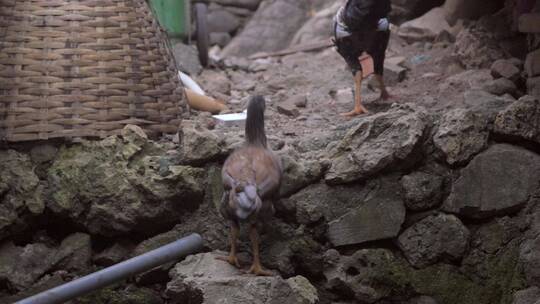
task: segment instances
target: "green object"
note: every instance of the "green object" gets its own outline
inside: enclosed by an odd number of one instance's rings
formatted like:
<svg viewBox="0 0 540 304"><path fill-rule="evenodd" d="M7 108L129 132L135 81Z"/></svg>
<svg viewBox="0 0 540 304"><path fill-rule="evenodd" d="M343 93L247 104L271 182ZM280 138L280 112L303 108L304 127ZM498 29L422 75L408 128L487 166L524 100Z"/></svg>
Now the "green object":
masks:
<svg viewBox="0 0 540 304"><path fill-rule="evenodd" d="M159 22L166 30L170 37L175 37L186 38L190 36L191 30L190 31L191 15L190 0L150 0L150 5Z"/></svg>

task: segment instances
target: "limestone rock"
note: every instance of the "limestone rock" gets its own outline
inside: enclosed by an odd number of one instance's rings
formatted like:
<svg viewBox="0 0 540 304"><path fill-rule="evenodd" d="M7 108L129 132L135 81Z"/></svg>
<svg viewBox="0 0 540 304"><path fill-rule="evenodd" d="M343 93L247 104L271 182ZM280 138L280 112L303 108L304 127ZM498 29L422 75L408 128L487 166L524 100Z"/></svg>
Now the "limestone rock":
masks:
<svg viewBox="0 0 540 304"><path fill-rule="evenodd" d="M71 273L86 274L90 269L92 253L91 240L90 235L82 233L74 233L63 240L55 256L57 269L65 270Z"/></svg>
<svg viewBox="0 0 540 304"><path fill-rule="evenodd" d="M396 105L387 112L375 114L361 119L358 125L350 130L336 148L328 153L331 164L325 178L326 182L332 184L341 184L364 179L385 169L399 162L405 161L411 157L420 143L429 124L425 113L421 110L415 110L409 107Z"/></svg>
<svg viewBox="0 0 540 304"><path fill-rule="evenodd" d="M225 143L224 140L215 133L211 131L197 128L191 125L186 125L182 130L182 136L180 149L180 156L179 163L187 165L200 165L214 161L220 157L224 156L223 151Z"/></svg>
<svg viewBox="0 0 540 304"><path fill-rule="evenodd" d="M401 181L402 186L404 190L404 195L405 203L408 209L416 211L429 209L440 205L442 198L443 177L422 172L414 172L414 173L404 176Z"/></svg>
<svg viewBox="0 0 540 304"><path fill-rule="evenodd" d="M31 219L29 217L40 215L44 212L45 206L43 196L43 187L40 183L38 176L34 173L33 166L28 156L17 152L13 150L1 150L0 156L0 240L8 236L14 231L25 228Z"/></svg>
<svg viewBox="0 0 540 304"><path fill-rule="evenodd" d="M121 243L116 243L97 254L93 258L94 263L98 265L107 267L118 263L127 259L133 250L134 246L126 241Z"/></svg>
<svg viewBox="0 0 540 304"><path fill-rule="evenodd" d="M528 76L531 77L535 77L540 75L540 50L536 50L528 54L525 63L525 70Z"/></svg>
<svg viewBox="0 0 540 304"><path fill-rule="evenodd" d="M215 2L221 5L226 6L236 7L249 9L251 10L255 10L259 5L261 1L262 0L215 0L212 2Z"/></svg>
<svg viewBox="0 0 540 304"><path fill-rule="evenodd" d="M231 42L223 49L222 56L227 57L231 57L235 56L239 57L252 55L257 52L264 52L277 51L286 48L293 37L297 28L298 30L307 18L307 3L304 1L290 0L279 0L275 1L264 1L260 6L252 18L246 25L239 35L235 36Z"/></svg>
<svg viewBox="0 0 540 304"><path fill-rule="evenodd" d="M449 34L453 31L445 19L445 12L443 8L439 7L433 9L424 15L416 19L406 22L399 27L398 35L410 43L417 41L432 41L436 38L444 33Z"/></svg>
<svg viewBox="0 0 540 304"><path fill-rule="evenodd" d="M217 32L233 33L240 27L241 23L238 17L231 13L226 10L221 9L213 10L211 9L207 16L208 24L208 33Z"/></svg>
<svg viewBox="0 0 540 304"><path fill-rule="evenodd" d="M289 100L282 102L277 105L277 109L279 113L293 118L300 116L300 112L294 103Z"/></svg>
<svg viewBox="0 0 540 304"><path fill-rule="evenodd" d="M409 301L409 304L438 304L438 302L433 298L426 296L420 296L414 298Z"/></svg>
<svg viewBox="0 0 540 304"><path fill-rule="evenodd" d="M454 45L454 55L468 68L488 68L492 65L494 61L501 59L505 57L505 53L499 46L498 41L489 34L489 29L485 29L481 27L474 27L472 28L465 28L457 34L456 41Z"/></svg>
<svg viewBox="0 0 540 304"><path fill-rule="evenodd" d="M11 242L6 242L0 245L0 280L8 283L16 290L23 290L30 287L37 280L54 266L55 260L56 250L39 243L26 245L25 247L20 247L16 246Z"/></svg>
<svg viewBox="0 0 540 304"><path fill-rule="evenodd" d="M508 79L504 78L499 78L490 81L483 86L483 89L489 93L493 94L494 95L501 96L506 94L515 95L517 90L517 85L516 87L515 83Z"/></svg>
<svg viewBox="0 0 540 304"><path fill-rule="evenodd" d="M491 67L491 73L494 78L505 78L514 82L515 82L520 78L521 70L513 64L511 60L501 59L494 62Z"/></svg>
<svg viewBox="0 0 540 304"><path fill-rule="evenodd" d="M482 90L478 89L472 89L474 90L469 90L464 93L464 102L465 108L470 110L475 113L478 113L485 117L490 123L494 121L496 116L499 112L503 110L515 101L512 97L508 98L507 96L497 96Z"/></svg>
<svg viewBox="0 0 540 304"><path fill-rule="evenodd" d="M479 0L446 0L444 6L444 8L446 19L452 24L460 19L476 19L484 15L495 13L499 8L498 3L492 2L487 2Z"/></svg>
<svg viewBox="0 0 540 304"><path fill-rule="evenodd" d="M466 168L462 170L460 178L453 185L450 195L443 205L443 210L471 218L485 218L515 211L523 207L537 186L540 179L540 156L524 149L503 144L493 146L483 153L474 158Z"/></svg>
<svg viewBox="0 0 540 304"><path fill-rule="evenodd" d="M320 161L302 159L302 157L290 149L284 149L284 151L280 151L277 155L281 158L283 169L283 176L280 191L280 197L288 196L313 183L322 178L323 174L323 168Z"/></svg>
<svg viewBox="0 0 540 304"><path fill-rule="evenodd" d="M540 288L536 287L530 287L530 288L518 291L514 294L513 300L512 304L536 304L537 302L540 298Z"/></svg>
<svg viewBox="0 0 540 304"><path fill-rule="evenodd" d="M463 257L468 247L469 236L469 232L459 219L452 215L439 214L435 216L430 216L417 223L410 227L401 234L398 239L398 244L411 264L417 267L423 267L434 263L443 258L448 258L451 260L458 260Z"/></svg>
<svg viewBox="0 0 540 304"><path fill-rule="evenodd" d="M32 160L34 162L39 164L48 162L53 160L55 157L58 150L55 146L48 144L41 144L33 147L30 152L30 156Z"/></svg>
<svg viewBox="0 0 540 304"><path fill-rule="evenodd" d="M333 18L339 8L342 4L340 1L335 1L337 2L327 4L327 7L322 10L317 12L313 17L306 22L304 24L296 33L293 38L291 42L291 46L304 43L308 43L316 41L321 41L325 39L328 39L333 36Z"/></svg>
<svg viewBox="0 0 540 304"><path fill-rule="evenodd" d="M343 216L333 221L328 224L328 237L331 243L335 246L339 246L356 244L360 244L365 242L392 238L397 236L405 219L405 208L403 202L399 199L388 197L389 198L382 197L380 198L375 198L366 202Z"/></svg>
<svg viewBox="0 0 540 304"><path fill-rule="evenodd" d="M534 77L527 79L527 88L528 94L529 94L537 98L540 98L540 76L538 77Z"/></svg>
<svg viewBox="0 0 540 304"><path fill-rule="evenodd" d="M538 143L540 143L540 99L529 96L525 96L512 104L498 114L494 124L494 131L499 134L507 136L526 140Z"/></svg>
<svg viewBox="0 0 540 304"><path fill-rule="evenodd" d="M127 132L123 137L112 136L101 141L85 141L81 144L61 148L57 157L48 171L48 179L50 187L48 206L55 214L68 217L76 223L87 228L93 234L112 236L135 231L145 234L149 234L176 223L182 214L201 203L204 186L204 170L185 166L172 165L171 160L164 156L164 149L135 132Z"/></svg>
<svg viewBox="0 0 540 304"><path fill-rule="evenodd" d="M174 44L172 48L173 55L174 55L178 70L191 75L198 75L203 69L199 59L197 49L193 46L187 45L180 42Z"/></svg>
<svg viewBox="0 0 540 304"><path fill-rule="evenodd" d="M525 275L527 279L527 283L531 286L540 286L540 236L534 237L536 238L526 240L520 247L519 259L524 266L525 264L524 271Z"/></svg>
<svg viewBox="0 0 540 304"><path fill-rule="evenodd" d="M442 155L448 164L453 165L462 164L467 162L475 155L483 150L487 145L488 136L487 125L487 121L483 117L465 109L455 109L448 112L444 115L436 132L433 138L434 145Z"/></svg>
<svg viewBox="0 0 540 304"><path fill-rule="evenodd" d="M228 304L264 304L292 303L307 304L314 304L318 302L318 296L314 287L305 278L297 277L285 280L278 276L266 277L257 277L247 276L226 262L215 259L216 255L225 255L222 253L206 253L189 256L183 261L177 264L170 274L172 279L167 285L166 293L172 301L171 303L186 303L191 299L203 304L219 303Z"/></svg>

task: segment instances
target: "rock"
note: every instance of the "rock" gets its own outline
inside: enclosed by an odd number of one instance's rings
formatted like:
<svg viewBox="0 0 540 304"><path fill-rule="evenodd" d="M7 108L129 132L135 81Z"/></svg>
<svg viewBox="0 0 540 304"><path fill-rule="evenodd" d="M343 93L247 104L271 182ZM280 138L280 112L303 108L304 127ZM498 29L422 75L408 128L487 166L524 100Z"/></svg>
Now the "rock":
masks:
<svg viewBox="0 0 540 304"><path fill-rule="evenodd" d="M443 8L439 7L433 9L424 15L416 19L406 22L399 27L398 36L410 43L418 41L433 41L438 37L445 34L451 36L452 28L445 20L445 12Z"/></svg>
<svg viewBox="0 0 540 304"><path fill-rule="evenodd" d="M445 15L446 20L452 24L461 19L477 19L482 16L491 14L495 12L500 9L499 3L493 2L486 3L485 1L477 0L447 0L444 5L444 9Z"/></svg>
<svg viewBox="0 0 540 304"><path fill-rule="evenodd" d="M499 59L492 64L491 69L491 73L494 78L505 78L515 83L520 77L521 73L520 69L513 64L512 61L504 59Z"/></svg>
<svg viewBox="0 0 540 304"><path fill-rule="evenodd" d="M525 63L525 70L528 76L530 77L534 77L540 75L540 49L539 49L528 54Z"/></svg>
<svg viewBox="0 0 540 304"><path fill-rule="evenodd" d="M211 131L200 128L197 128L191 125L184 125L182 131L181 144L179 148L180 151L179 162L185 165L202 165L216 160L219 158L224 156L223 152L225 144L224 140L215 133Z"/></svg>
<svg viewBox="0 0 540 304"><path fill-rule="evenodd" d="M215 303L260 304L266 303L270 304L287 303L314 304L318 302L318 296L315 289L305 278L297 277L285 280L278 276L266 277L253 277L244 275L237 269L226 262L218 260L215 257L226 253L205 253L189 256L183 261L177 264L170 274L172 279L167 285L166 293L173 303L186 303L194 300L198 303L205 304Z"/></svg>
<svg viewBox="0 0 540 304"><path fill-rule="evenodd" d="M231 81L225 73L213 70L214 69L206 69L197 77L197 81L199 81L202 88L210 94L214 94L219 93L225 95L231 95Z"/></svg>
<svg viewBox="0 0 540 304"><path fill-rule="evenodd" d="M454 45L454 54L462 63L467 68L490 68L494 61L504 58L505 54L499 45L497 39L493 38L489 30L482 27L476 27L472 28L465 28L457 34L456 41Z"/></svg>
<svg viewBox="0 0 540 304"><path fill-rule="evenodd" d="M215 10L211 10L207 16L208 24L208 33L218 32L233 33L240 27L241 23L238 17L231 13L226 10L220 9Z"/></svg>
<svg viewBox="0 0 540 304"><path fill-rule="evenodd" d="M173 55L174 55L178 70L179 70L190 75L198 75L203 69L198 56L198 52L196 48L192 46L181 43L175 43L172 48Z"/></svg>
<svg viewBox="0 0 540 304"><path fill-rule="evenodd" d="M527 81L527 85L528 93L533 96L537 98L540 98L540 77L532 77L534 78L529 78Z"/></svg>
<svg viewBox="0 0 540 304"><path fill-rule="evenodd" d="M397 236L405 219L405 208L403 202L399 199L388 197L378 197L361 204L360 206L328 224L328 237L331 243L335 246L351 245L365 243L365 242L392 238Z"/></svg>
<svg viewBox="0 0 540 304"><path fill-rule="evenodd" d="M40 183L38 176L34 172L33 164L28 156L17 152L13 150L0 150L0 217L0 241L15 231L19 231L27 227L31 222L34 216L40 215L44 212L45 206L43 195L43 187Z"/></svg>
<svg viewBox="0 0 540 304"><path fill-rule="evenodd" d="M519 258L520 262L525 266L523 270L525 274L527 280L528 286L540 286L540 236L536 236L536 237L532 239L528 239L522 243L520 247Z"/></svg>
<svg viewBox="0 0 540 304"><path fill-rule="evenodd" d="M401 66L392 64L390 63L385 63L384 68L384 80L386 85L390 86L394 86L406 79L407 69Z"/></svg>
<svg viewBox="0 0 540 304"><path fill-rule="evenodd" d="M55 146L48 144L41 144L33 147L30 152L30 156L33 162L40 164L52 161L55 157L58 150Z"/></svg>
<svg viewBox="0 0 540 304"><path fill-rule="evenodd" d="M495 119L494 130L497 134L534 142L540 143L540 99L529 96L524 96L499 113Z"/></svg>
<svg viewBox="0 0 540 304"><path fill-rule="evenodd" d="M93 257L93 260L96 265L107 267L118 263L127 259L135 246L127 242L122 242L120 243L116 243L110 247L107 248Z"/></svg>
<svg viewBox="0 0 540 304"><path fill-rule="evenodd" d="M430 297L426 296L421 296L413 298L409 302L409 304L438 304L438 302L434 299Z"/></svg>
<svg viewBox="0 0 540 304"><path fill-rule="evenodd" d="M473 112L480 113L487 118L489 122L493 121L498 113L503 110L516 100L512 98L508 98L504 96L499 97L497 96L481 90L471 90L464 93L464 101L465 107Z"/></svg>
<svg viewBox="0 0 540 304"><path fill-rule="evenodd" d="M341 256L337 250L330 249L324 254L324 275L326 279L326 289L337 294L344 294L360 303L404 303L414 295L429 295L443 303L478 304L489 304L502 302L509 303L512 295L521 283L519 275L520 270L516 263L516 257L511 255L491 262L488 266L492 269L490 277L482 280L473 280L452 265L443 263L436 264L420 269L415 269L409 266L407 262L387 249L361 249L348 256Z"/></svg>
<svg viewBox="0 0 540 304"><path fill-rule="evenodd" d="M489 133L487 130L487 120L471 111L464 109L454 109L446 113L441 120L440 124L433 138L434 145L448 164L453 165L465 164L475 155L487 147Z"/></svg>
<svg viewBox="0 0 540 304"><path fill-rule="evenodd" d="M223 49L222 56L227 57L237 56L238 57L245 57L258 52L265 52L278 51L287 47L295 33L296 29L300 28L306 19L307 15L307 3L303 1L289 0L279 0L275 1L267 1L262 4L252 18L246 25L242 31Z"/></svg>
<svg viewBox="0 0 540 304"><path fill-rule="evenodd" d="M486 151L474 158L466 168L462 170L460 178L452 186L451 193L443 205L443 210L448 212L455 213L468 218L487 218L495 215L508 214L520 209L527 201L537 186L540 179L540 156L524 149L504 144L499 144L493 146Z"/></svg>
<svg viewBox="0 0 540 304"><path fill-rule="evenodd" d="M288 101L282 102L277 105L277 109L279 113L284 115L289 116L294 118L300 116L300 112L294 103L289 100Z"/></svg>
<svg viewBox="0 0 540 304"><path fill-rule="evenodd" d="M7 282L14 290L23 290L30 287L43 275L52 268L55 262L56 250L51 249L44 245L39 243L26 245L25 247L20 247L16 246L11 242L6 242L0 245L0 281Z"/></svg>
<svg viewBox="0 0 540 304"><path fill-rule="evenodd" d="M514 95L512 96L516 95L517 91L517 87L514 82L508 79L504 78L499 78L490 81L484 85L483 89L487 92L494 95L501 96L507 94Z"/></svg>
<svg viewBox="0 0 540 304"><path fill-rule="evenodd" d="M92 234L115 236L136 231L145 235L168 228L176 223L182 214L201 204L204 188L204 170L187 166L172 165L170 159L165 156L155 156L165 154L164 148L133 132L128 137L127 133L122 137L112 136L100 141L84 141L80 144L61 148L56 159L48 170L49 191L48 206L53 213L69 218L77 224L86 228Z"/></svg>
<svg viewBox="0 0 540 304"><path fill-rule="evenodd" d="M55 268L67 271L71 273L86 274L90 271L92 253L91 240L90 235L82 233L74 233L63 240L55 256L57 262Z"/></svg>
<svg viewBox="0 0 540 304"><path fill-rule="evenodd" d="M230 6L232 7L247 8L245 9L256 10L259 5L259 3L263 0L214 0L212 1L226 7Z"/></svg>
<svg viewBox="0 0 540 304"><path fill-rule="evenodd" d="M278 214L282 211L284 217L292 214L295 221L301 224L310 225L320 221L329 222L337 219L348 213L350 210L360 206L367 196L373 189L372 187L363 187L356 185L331 187L323 183L311 185L286 199L282 199L276 207ZM332 205L332 209L327 207Z"/></svg>
<svg viewBox="0 0 540 304"><path fill-rule="evenodd" d="M326 8L318 12L299 29L294 36L291 42L291 46L306 43L327 39L333 36L333 18L338 10L342 3L338 1L338 2L326 4Z"/></svg>
<svg viewBox="0 0 540 304"><path fill-rule="evenodd" d="M416 267L423 267L437 262L441 259L447 258L453 261L461 259L464 255L468 247L469 237L469 232L459 219L452 215L439 214L435 216L430 216L424 219L410 227L401 234L398 239L398 245L405 255L410 263Z"/></svg>
<svg viewBox="0 0 540 304"><path fill-rule="evenodd" d="M4 297L0 296L0 303L15 303L24 299L28 298L41 292L43 292L58 286L65 283L66 275L66 271L58 271L52 274L47 274L45 275L29 288L10 296Z"/></svg>
<svg viewBox="0 0 540 304"><path fill-rule="evenodd" d="M232 39L231 35L229 33L219 32L212 32L210 33L209 34L209 40L211 45L217 45L222 48L226 46Z"/></svg>
<svg viewBox="0 0 540 304"><path fill-rule="evenodd" d="M283 169L283 177L281 182L280 195L282 197L289 196L303 188L320 180L323 175L323 167L320 161L306 160L290 149L285 149L278 154L281 158Z"/></svg>
<svg viewBox="0 0 540 304"><path fill-rule="evenodd" d="M405 176L400 180L404 191L404 198L406 207L411 210L416 211L424 210L436 207L442 203L443 177L422 172L415 172Z"/></svg>
<svg viewBox="0 0 540 304"><path fill-rule="evenodd" d="M420 144L429 123L423 110L413 108L406 106L395 105L388 112L380 113L361 118L359 124L350 130L336 148L332 149L329 153L331 165L325 177L326 182L332 184L341 184L364 179L398 163L406 162L410 157L414 156L415 148Z"/></svg>
<svg viewBox="0 0 540 304"><path fill-rule="evenodd" d="M518 291L514 294L513 300L512 304L536 304L538 299L540 299L540 288L536 287L530 287L530 288Z"/></svg>
<svg viewBox="0 0 540 304"><path fill-rule="evenodd" d="M77 304L104 304L108 303L121 304L162 304L164 303L158 292L148 288L133 285L129 285L126 287L107 287L94 292L90 294L77 299Z"/></svg>
<svg viewBox="0 0 540 304"><path fill-rule="evenodd" d="M520 16L519 15L518 24L518 30L523 33L540 33L540 14L538 13L527 13Z"/></svg>
<svg viewBox="0 0 540 304"><path fill-rule="evenodd" d="M304 94L300 94L298 95L293 95L293 96L289 98L288 103L291 103L295 105L296 107L301 108L305 108L307 105L307 96Z"/></svg>

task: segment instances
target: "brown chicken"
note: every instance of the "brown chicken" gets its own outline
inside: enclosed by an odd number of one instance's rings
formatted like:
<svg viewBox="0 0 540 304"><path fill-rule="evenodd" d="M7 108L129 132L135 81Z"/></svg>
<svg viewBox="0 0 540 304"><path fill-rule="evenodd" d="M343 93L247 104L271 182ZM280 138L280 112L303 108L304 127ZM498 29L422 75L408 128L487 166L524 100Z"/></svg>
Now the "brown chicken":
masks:
<svg viewBox="0 0 540 304"><path fill-rule="evenodd" d="M255 96L249 101L245 129L246 142L243 147L237 149L226 160L222 170L222 178L224 189L224 193L220 209L223 216L231 222L230 252L229 256L220 258L239 268L241 267L237 257L237 242L240 223L248 223L250 240L252 245L253 262L249 272L258 275L272 275L272 273L263 269L260 262L259 243L259 238L257 230L257 224L271 217L274 212L273 202L278 196L282 173L282 166L278 157L267 147L267 143L264 126L265 99L261 96Z"/></svg>

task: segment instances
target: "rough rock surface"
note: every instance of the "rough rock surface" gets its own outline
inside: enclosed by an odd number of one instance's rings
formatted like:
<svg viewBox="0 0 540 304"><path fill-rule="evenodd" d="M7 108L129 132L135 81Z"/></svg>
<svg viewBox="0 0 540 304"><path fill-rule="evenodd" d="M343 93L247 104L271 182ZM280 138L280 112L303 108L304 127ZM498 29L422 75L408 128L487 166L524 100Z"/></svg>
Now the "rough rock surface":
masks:
<svg viewBox="0 0 540 304"><path fill-rule="evenodd" d="M487 120L471 111L464 109L454 109L445 114L441 120L438 128L433 138L434 145L440 152L448 164L454 165L467 163L472 157L486 148L489 134L487 130Z"/></svg>
<svg viewBox="0 0 540 304"><path fill-rule="evenodd" d="M504 78L516 82L520 77L521 72L519 68L510 60L505 59L501 59L494 62L491 67L491 73L494 78Z"/></svg>
<svg viewBox="0 0 540 304"><path fill-rule="evenodd" d="M278 276L266 277L255 277L246 275L226 262L218 260L214 257L227 253L220 252L216 253L207 253L190 256L175 266L170 274L172 281L168 283L166 293L174 303L185 303L191 301L204 304L208 303L239 304L243 303L250 304L273 304L284 303L315 304L318 300L317 292L307 279L299 276L285 280Z"/></svg>
<svg viewBox="0 0 540 304"><path fill-rule="evenodd" d="M523 290L517 291L514 295L512 304L536 304L540 299L540 288L536 287L530 287L530 288Z"/></svg>
<svg viewBox="0 0 540 304"><path fill-rule="evenodd" d="M517 85L516 87L515 83L508 79L504 78L499 78L490 81L483 86L483 89L489 93L499 96L501 96L505 94L509 94L513 96L515 95L517 90Z"/></svg>
<svg viewBox="0 0 540 304"><path fill-rule="evenodd" d="M7 282L12 289L17 290L23 290L28 288L50 269L55 264L57 251L39 243L26 245L25 247L20 247L16 246L11 242L5 242L0 247L0 281Z"/></svg>
<svg viewBox="0 0 540 304"><path fill-rule="evenodd" d="M275 1L264 1L252 18L246 25L239 35L235 36L231 42L223 49L222 56L226 57L235 56L248 56L257 52L277 51L286 48L293 37L295 30L302 26L307 17L307 5L305 1L289 0L279 0Z"/></svg>
<svg viewBox="0 0 540 304"><path fill-rule="evenodd" d="M277 154L281 158L283 169L283 176L280 191L280 196L284 197L289 196L305 187L318 181L323 175L323 165L320 161L314 160L305 160L292 149L284 149Z"/></svg>
<svg viewBox="0 0 540 304"><path fill-rule="evenodd" d="M61 243L55 256L56 262L55 268L60 269L77 274L85 274L90 270L92 253L91 235L82 233L75 233L65 238Z"/></svg>
<svg viewBox="0 0 540 304"><path fill-rule="evenodd" d="M527 201L540 182L540 156L524 149L504 144L499 144L493 146L483 153L474 158L466 168L462 170L460 178L455 181L450 194L443 206L443 210L471 218L484 218L515 211L524 206Z"/></svg>
<svg viewBox="0 0 540 304"><path fill-rule="evenodd" d="M179 160L180 163L188 165L200 165L214 161L224 156L223 152L225 143L224 139L219 137L216 133L191 125L184 124L182 131Z"/></svg>
<svg viewBox="0 0 540 304"><path fill-rule="evenodd" d="M447 258L451 260L458 260L463 257L468 248L469 236L470 234L468 230L458 218L452 215L439 214L435 216L430 216L417 223L410 227L401 234L398 239L398 245L405 255L410 263L416 267L424 267L434 263L441 259Z"/></svg>
<svg viewBox="0 0 540 304"><path fill-rule="evenodd" d="M526 96L521 98L502 111L498 114L494 124L494 131L499 134L503 135L535 142L540 144L540 99L529 96Z"/></svg>
<svg viewBox="0 0 540 304"><path fill-rule="evenodd" d="M540 286L540 256L538 253L540 249L540 236L531 239L527 239L521 246L520 251L519 258L523 265L527 265L524 269L525 275L530 286Z"/></svg>
<svg viewBox="0 0 540 304"><path fill-rule="evenodd" d="M404 162L412 155L422 139L429 124L426 115L422 110L414 109L408 106L394 106L388 112L380 113L359 119L359 123L348 132L336 148L331 150L329 154L331 165L325 177L326 182L333 184L347 183L366 178L381 171L394 164Z"/></svg>
<svg viewBox="0 0 540 304"><path fill-rule="evenodd" d="M446 22L444 17L445 13L444 9L440 7L433 9L424 15L416 19L403 23L398 30L398 35L402 38L409 42L422 41L432 41L436 38L444 34L451 35L452 29L448 23Z"/></svg>
<svg viewBox="0 0 540 304"><path fill-rule="evenodd" d="M110 236L136 231L147 234L176 223L183 213L201 202L204 186L204 170L191 167L174 165L164 156L156 156L164 150L148 140L138 127L127 126L121 137L113 136L98 142L84 142L79 145L62 148L48 172L48 181L51 186L48 207L56 214L67 217L77 223L86 227L91 233Z"/></svg>
<svg viewBox="0 0 540 304"><path fill-rule="evenodd" d="M416 172L403 176L401 182L404 192L404 197L406 206L408 209L416 211L428 209L438 206L442 201L442 190L444 179L440 176L422 172Z"/></svg>
<svg viewBox="0 0 540 304"><path fill-rule="evenodd" d="M481 27L474 27L470 28L466 28L459 32L456 38L456 42L454 48L454 52L458 59L468 68L490 68L494 61L505 57L505 55L498 45L497 41L488 34L489 31Z"/></svg>
<svg viewBox="0 0 540 304"><path fill-rule="evenodd" d="M329 223L328 224L328 237L331 243L335 246L358 244L371 241L393 238L397 236L405 219L406 212L403 201L396 195L388 194L382 194L364 202L341 217Z"/></svg>
<svg viewBox="0 0 540 304"><path fill-rule="evenodd" d="M318 12L299 29L294 36L291 42L291 45L314 42L315 41L320 41L324 39L328 39L333 36L333 19L337 11L342 4L341 0L334 3L331 3L324 9Z"/></svg>
<svg viewBox="0 0 540 304"><path fill-rule="evenodd" d="M38 178L34 172L32 164L29 157L12 150L4 150L0 152L0 218L0 240L9 235L9 233L25 227L28 223L24 216L42 214L45 208L43 196L43 187L40 183Z"/></svg>

